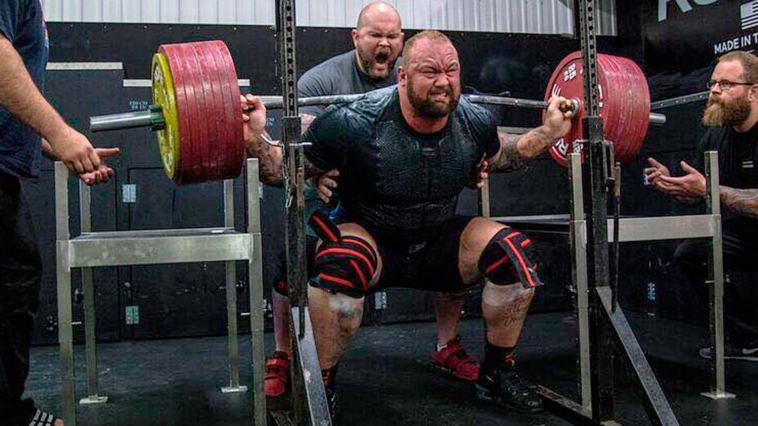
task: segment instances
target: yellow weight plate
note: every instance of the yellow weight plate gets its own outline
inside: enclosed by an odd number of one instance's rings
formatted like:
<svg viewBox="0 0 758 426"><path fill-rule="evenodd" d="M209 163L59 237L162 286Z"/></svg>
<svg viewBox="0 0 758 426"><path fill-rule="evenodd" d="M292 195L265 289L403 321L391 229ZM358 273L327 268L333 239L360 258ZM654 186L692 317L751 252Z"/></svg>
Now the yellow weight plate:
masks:
<svg viewBox="0 0 758 426"><path fill-rule="evenodd" d="M179 121L173 80L167 58L161 52L153 55L152 66L152 103L161 107L165 124L165 128L156 132L160 153L166 174L169 179L173 179L176 171L178 161L180 157L180 134Z"/></svg>

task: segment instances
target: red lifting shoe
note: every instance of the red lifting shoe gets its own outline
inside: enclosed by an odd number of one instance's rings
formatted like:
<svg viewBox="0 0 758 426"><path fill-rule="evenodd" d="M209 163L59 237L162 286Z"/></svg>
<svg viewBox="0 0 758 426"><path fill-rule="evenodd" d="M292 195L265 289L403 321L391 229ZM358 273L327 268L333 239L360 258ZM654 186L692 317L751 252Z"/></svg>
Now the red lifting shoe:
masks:
<svg viewBox="0 0 758 426"><path fill-rule="evenodd" d="M433 366L438 369L453 375L460 379L473 382L477 380L480 366L478 361L467 354L460 343L460 336L450 341L444 349L432 353Z"/></svg>
<svg viewBox="0 0 758 426"><path fill-rule="evenodd" d="M289 389L290 371L290 361L288 355L284 352L276 350L266 362L266 371L264 381L265 396L274 398L279 397L286 393Z"/></svg>

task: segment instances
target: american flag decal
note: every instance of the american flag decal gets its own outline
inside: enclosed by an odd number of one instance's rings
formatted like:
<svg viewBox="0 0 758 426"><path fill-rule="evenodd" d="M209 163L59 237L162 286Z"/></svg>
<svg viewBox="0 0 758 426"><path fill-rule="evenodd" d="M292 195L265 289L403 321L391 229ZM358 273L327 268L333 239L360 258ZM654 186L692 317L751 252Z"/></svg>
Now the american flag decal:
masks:
<svg viewBox="0 0 758 426"><path fill-rule="evenodd" d="M758 26L758 0L755 0L741 5L741 26L742 30L745 30L754 27Z"/></svg>

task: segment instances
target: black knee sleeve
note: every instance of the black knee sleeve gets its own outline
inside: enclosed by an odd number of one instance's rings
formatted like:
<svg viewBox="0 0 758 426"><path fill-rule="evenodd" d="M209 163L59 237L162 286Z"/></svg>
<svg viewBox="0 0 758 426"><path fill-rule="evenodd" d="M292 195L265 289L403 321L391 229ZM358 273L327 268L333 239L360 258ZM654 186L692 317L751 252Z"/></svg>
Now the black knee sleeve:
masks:
<svg viewBox="0 0 758 426"><path fill-rule="evenodd" d="M378 255L369 242L357 236L342 236L338 228L332 224L323 213L317 212L310 218L310 225L322 239L322 244L318 249L315 256L314 273L310 281L311 286L323 289L332 293L339 293L356 298L364 297L378 265Z"/></svg>
<svg viewBox="0 0 758 426"><path fill-rule="evenodd" d="M377 266L377 255L368 242L355 236L344 236L338 242L324 244L317 250L315 265L315 275L311 280L311 285L333 293L341 293L356 298L361 298L366 294Z"/></svg>
<svg viewBox="0 0 758 426"><path fill-rule="evenodd" d="M536 272L537 266L528 255L533 253L533 245L530 239L520 232L505 228L495 234L483 251L478 264L479 270L488 280L497 285L506 285L519 281L527 288L532 288L542 285Z"/></svg>

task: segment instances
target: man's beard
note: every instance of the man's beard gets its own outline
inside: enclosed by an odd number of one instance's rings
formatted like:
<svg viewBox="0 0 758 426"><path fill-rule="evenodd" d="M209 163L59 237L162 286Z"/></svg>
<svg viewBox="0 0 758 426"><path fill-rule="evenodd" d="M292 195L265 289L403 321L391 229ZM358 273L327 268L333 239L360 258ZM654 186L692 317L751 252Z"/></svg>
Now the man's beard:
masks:
<svg viewBox="0 0 758 426"><path fill-rule="evenodd" d="M373 52L366 52L362 50L358 50L358 54L362 70L372 79L383 79L388 77L392 72L398 57L392 58L391 50L386 49L381 51L381 53L377 54ZM381 71L377 70L376 67L379 63L386 65L385 69Z"/></svg>
<svg viewBox="0 0 758 426"><path fill-rule="evenodd" d="M746 97L739 97L725 103L719 102L713 99L709 99L703 114L702 124L708 127L737 126L746 121L750 113L750 103Z"/></svg>
<svg viewBox="0 0 758 426"><path fill-rule="evenodd" d="M423 98L417 94L414 90L412 79L408 79L408 95L411 103L420 116L430 118L441 118L449 115L458 106L460 94L455 94L452 86L435 91L431 91L428 97ZM440 93L445 93L448 97L449 101L447 104L439 102L435 102L433 95Z"/></svg>

